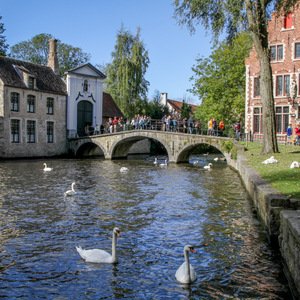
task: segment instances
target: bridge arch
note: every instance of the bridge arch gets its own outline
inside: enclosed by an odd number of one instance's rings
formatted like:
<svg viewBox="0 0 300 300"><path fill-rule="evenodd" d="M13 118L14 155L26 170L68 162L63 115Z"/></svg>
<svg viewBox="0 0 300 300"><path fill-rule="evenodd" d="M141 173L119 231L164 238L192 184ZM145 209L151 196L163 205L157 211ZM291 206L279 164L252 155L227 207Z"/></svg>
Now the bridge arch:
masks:
<svg viewBox="0 0 300 300"><path fill-rule="evenodd" d="M196 141L193 143L188 143L183 146L178 152L177 157L175 157L175 162L178 163L188 162L190 156L195 149L200 145L207 145L210 147L216 148L219 151L223 154L227 161L229 157L229 154L225 152L224 151L219 143L215 143L210 141L206 141L204 138L204 140Z"/></svg>
<svg viewBox="0 0 300 300"><path fill-rule="evenodd" d="M147 139L147 140L159 142L164 148L169 158L171 151L169 147L164 140L158 137L153 135L146 132L140 132L132 136L124 137L120 136L115 140L111 146L111 159L120 158L124 158L128 156L129 151L134 144L139 141L141 141Z"/></svg>
<svg viewBox="0 0 300 300"><path fill-rule="evenodd" d="M77 145L78 146L74 149L73 150L74 156L78 157L95 156L102 156L106 157L107 155L105 149L101 143L99 141L95 140L87 140L89 141L85 141Z"/></svg>

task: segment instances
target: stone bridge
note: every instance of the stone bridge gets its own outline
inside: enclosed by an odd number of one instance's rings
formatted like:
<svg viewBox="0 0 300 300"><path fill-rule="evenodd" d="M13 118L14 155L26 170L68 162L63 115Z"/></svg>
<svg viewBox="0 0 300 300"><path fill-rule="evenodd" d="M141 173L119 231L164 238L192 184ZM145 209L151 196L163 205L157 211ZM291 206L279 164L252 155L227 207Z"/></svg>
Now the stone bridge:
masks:
<svg viewBox="0 0 300 300"><path fill-rule="evenodd" d="M136 143L143 140L148 140L158 142L165 148L170 162L177 163L188 162L190 155L197 146L204 144L211 146L219 150L223 154L227 161L230 159L231 153L235 143L234 139L220 137L208 136L183 133L178 133L148 130L134 130L132 131L118 132L110 134L106 134L70 139L69 142L69 151L75 156L80 156L103 155L107 159L117 159L126 158L132 146Z"/></svg>

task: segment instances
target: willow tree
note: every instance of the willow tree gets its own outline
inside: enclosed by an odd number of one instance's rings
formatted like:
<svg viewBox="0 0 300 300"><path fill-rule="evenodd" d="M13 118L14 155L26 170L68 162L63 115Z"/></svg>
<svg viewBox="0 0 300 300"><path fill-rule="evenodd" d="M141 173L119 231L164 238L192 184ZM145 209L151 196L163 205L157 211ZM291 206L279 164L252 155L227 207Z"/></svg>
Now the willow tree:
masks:
<svg viewBox="0 0 300 300"><path fill-rule="evenodd" d="M145 78L145 75L149 62L148 52L140 38L140 28L137 29L137 34L134 36L122 26L117 35L117 39L116 44L112 53L112 63L108 64L106 71L107 78L106 83L106 89L108 93L110 93L125 116L131 117L136 113L140 113L144 102L146 102L149 83Z"/></svg>
<svg viewBox="0 0 300 300"><path fill-rule="evenodd" d="M275 8L278 13L290 13L296 4L297 5L298 0L174 0L175 10L175 16L178 20L180 24L187 24L191 31L195 31L195 26L199 24L203 25L206 30L211 30L215 39L226 30L227 36L232 37L242 27L248 28L251 33L254 44L257 51L260 64L260 82L263 112L263 134L262 154L274 153L278 152L278 147L276 135L275 118L274 99L273 92L272 71L270 63L270 56L268 44L268 13Z"/></svg>

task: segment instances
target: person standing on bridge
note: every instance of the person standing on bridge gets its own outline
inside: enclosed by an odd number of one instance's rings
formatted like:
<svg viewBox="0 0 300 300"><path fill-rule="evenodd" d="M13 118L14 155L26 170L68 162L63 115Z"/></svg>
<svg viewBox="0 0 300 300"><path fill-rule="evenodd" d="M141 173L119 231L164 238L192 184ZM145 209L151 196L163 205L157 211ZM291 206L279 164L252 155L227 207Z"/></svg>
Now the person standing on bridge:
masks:
<svg viewBox="0 0 300 300"><path fill-rule="evenodd" d="M219 127L219 132L220 136L223 136L223 132L225 128L223 120L221 122L220 120Z"/></svg>
<svg viewBox="0 0 300 300"><path fill-rule="evenodd" d="M194 122L194 118L193 120L192 114L188 120L189 133L192 134L193 132Z"/></svg>

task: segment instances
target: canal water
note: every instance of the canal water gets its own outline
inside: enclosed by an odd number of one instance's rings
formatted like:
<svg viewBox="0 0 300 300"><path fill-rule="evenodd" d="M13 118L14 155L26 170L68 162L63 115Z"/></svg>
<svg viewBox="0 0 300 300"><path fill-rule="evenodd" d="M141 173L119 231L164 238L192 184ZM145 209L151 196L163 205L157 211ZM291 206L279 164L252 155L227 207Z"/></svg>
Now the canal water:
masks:
<svg viewBox="0 0 300 300"><path fill-rule="evenodd" d="M153 164L153 158L138 160L107 161L100 159L65 159L4 161L0 163L0 297L12 299L220 299L292 299L279 257L269 246L265 233L251 210L251 204L237 174L227 167L225 162L213 162L213 156L200 156L191 160L200 159L196 167L192 163L160 167ZM117 225L122 233L117 244L119 263L114 265L85 263L74 248L79 245L86 249L99 248L111 252L112 230ZM175 271L184 262L183 249L186 244L194 245L197 254L190 253L190 261L199 277L191 284L181 284L175 280ZM65 197L64 192L70 188L73 181L77 183L75 196ZM48 172L42 172L44 162L54 170ZM202 169L209 162L214 163L211 171ZM128 173L120 173L120 167L128 167Z"/></svg>

